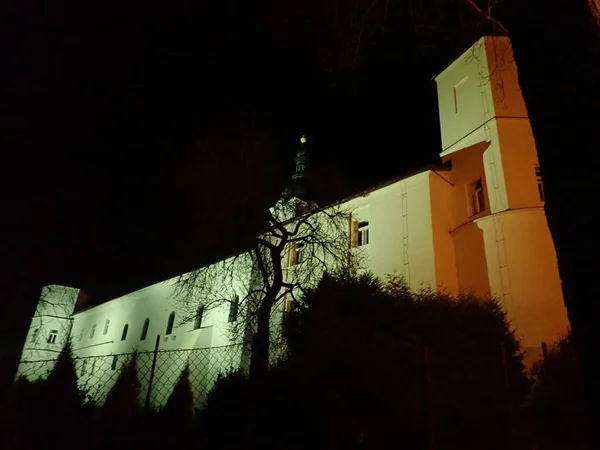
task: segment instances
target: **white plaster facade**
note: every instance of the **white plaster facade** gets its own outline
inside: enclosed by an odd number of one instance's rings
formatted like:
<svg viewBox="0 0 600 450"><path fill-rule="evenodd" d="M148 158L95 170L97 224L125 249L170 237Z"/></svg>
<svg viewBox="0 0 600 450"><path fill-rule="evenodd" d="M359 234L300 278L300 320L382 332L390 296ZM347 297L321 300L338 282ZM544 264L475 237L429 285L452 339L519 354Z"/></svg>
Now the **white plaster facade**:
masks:
<svg viewBox="0 0 600 450"><path fill-rule="evenodd" d="M566 330L568 323L562 297L555 253L544 212L541 182L536 175L537 155L525 107L517 83L516 72L508 39L484 37L436 77L442 138L442 165L429 168L370 189L342 202L340 208L351 212L351 222L368 228L368 240L352 251L361 251L366 257L366 267L379 277L394 273L402 275L413 290L429 287L455 292L465 289L480 295L493 294L502 302L530 358L538 356L542 340L551 343ZM240 348L224 356L213 351L229 344L230 304L223 304L205 313L199 326L192 321L181 323L181 308L174 299L174 280L167 280L97 306L71 315L74 301L60 314L65 334L50 347L57 351L69 331L74 353L78 358L96 357L116 371L122 361L108 356L135 351L152 352L158 334L160 350L181 350L183 356L159 362L160 369L178 373L189 360L190 349L206 349L205 366L237 367L242 357ZM250 287L250 264L245 264L235 282L223 279L221 287L231 296L233 290L243 297ZM43 359L48 356L47 344L40 343L33 354L29 338L22 355L24 360ZM217 375L199 378L200 401ZM172 332L166 332L171 313L176 317ZM89 379L94 369L81 370L83 379ZM38 328L39 319L34 318L30 335ZM101 389L107 390L112 383L104 379ZM146 319L149 323L144 340L143 329ZM171 358L175 353L163 353L160 357ZM172 386L173 376L164 382ZM159 399L150 399L153 404L161 403ZM76 292L62 287L65 292Z"/></svg>

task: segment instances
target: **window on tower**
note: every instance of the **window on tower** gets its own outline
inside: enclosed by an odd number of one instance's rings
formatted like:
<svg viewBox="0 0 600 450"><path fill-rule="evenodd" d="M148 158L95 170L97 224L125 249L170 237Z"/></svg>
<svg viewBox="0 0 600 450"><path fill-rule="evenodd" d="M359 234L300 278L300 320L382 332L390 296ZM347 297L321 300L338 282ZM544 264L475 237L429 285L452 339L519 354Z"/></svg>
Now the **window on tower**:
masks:
<svg viewBox="0 0 600 450"><path fill-rule="evenodd" d="M56 339L58 334L58 330L53 329L52 331L51 329L47 339L47 343L51 343L52 344L56 342Z"/></svg>
<svg viewBox="0 0 600 450"><path fill-rule="evenodd" d="M485 196L482 180L480 177L478 180L471 184L470 189L471 215L475 215L485 211L486 207Z"/></svg>
<svg viewBox="0 0 600 450"><path fill-rule="evenodd" d="M535 166L535 170L537 185L538 192L540 201L545 201L544 189L542 176L541 171L539 165Z"/></svg>
<svg viewBox="0 0 600 450"><path fill-rule="evenodd" d="M38 339L39 331L40 333L40 329L39 327L35 329L32 334L31 341L32 343L36 343Z"/></svg>

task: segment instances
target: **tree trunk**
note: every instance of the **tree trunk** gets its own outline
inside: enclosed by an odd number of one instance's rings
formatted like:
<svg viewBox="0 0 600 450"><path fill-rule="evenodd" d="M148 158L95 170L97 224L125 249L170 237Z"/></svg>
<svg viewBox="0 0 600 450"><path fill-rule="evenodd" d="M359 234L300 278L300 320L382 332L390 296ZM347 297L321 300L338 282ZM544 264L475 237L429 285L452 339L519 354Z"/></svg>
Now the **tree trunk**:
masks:
<svg viewBox="0 0 600 450"><path fill-rule="evenodd" d="M250 376L251 380L261 380L268 371L269 361L270 326L271 302L266 297L262 302L258 313L256 334L254 334L252 348L250 364Z"/></svg>
<svg viewBox="0 0 600 450"><path fill-rule="evenodd" d="M249 449L259 449L263 448L262 441L264 431L263 410L261 406L265 401L265 391L266 387L264 381L268 371L269 365L270 323L271 306L273 302L269 293L262 302L258 312L257 323L257 329L253 337L252 347L250 359L250 371L249 375L250 385L250 392L249 417L247 422L246 447Z"/></svg>
<svg viewBox="0 0 600 450"><path fill-rule="evenodd" d="M599 388L600 364L594 363L600 352L598 325L599 300L598 287L594 284L597 273L600 242L596 228L594 206L598 189L596 169L600 151L600 52L599 31L585 0L566 0L555 2L540 0L509 0L503 21L509 31L518 70L519 82L528 111L544 180L547 219L557 253L564 297L584 379L585 394L591 418L597 415L600 403Z"/></svg>

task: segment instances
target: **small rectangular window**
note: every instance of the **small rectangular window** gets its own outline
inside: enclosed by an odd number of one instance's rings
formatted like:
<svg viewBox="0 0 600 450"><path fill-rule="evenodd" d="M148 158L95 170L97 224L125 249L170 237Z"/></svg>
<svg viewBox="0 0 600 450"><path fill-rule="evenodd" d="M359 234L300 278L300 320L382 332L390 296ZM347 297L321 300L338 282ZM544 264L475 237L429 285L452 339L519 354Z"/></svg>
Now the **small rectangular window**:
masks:
<svg viewBox="0 0 600 450"><path fill-rule="evenodd" d="M453 88L454 110L456 115L458 112L458 97L457 88L455 85Z"/></svg>
<svg viewBox="0 0 600 450"><path fill-rule="evenodd" d="M369 244L369 223L368 221L358 222L358 241L356 245L361 246Z"/></svg>
<svg viewBox="0 0 600 450"><path fill-rule="evenodd" d="M90 339L94 337L95 332L96 328L97 325L95 323L92 327L90 334Z"/></svg>
<svg viewBox="0 0 600 450"><path fill-rule="evenodd" d="M477 181L471 184L469 193L471 201L471 215L475 215L481 213L486 209L485 196L483 185L481 178L480 177Z"/></svg>
<svg viewBox="0 0 600 450"><path fill-rule="evenodd" d="M54 328L52 331L51 329L47 339L47 343L51 343L52 344L56 342L56 339L58 334L58 330L54 330Z"/></svg>
<svg viewBox="0 0 600 450"><path fill-rule="evenodd" d="M304 243L298 242L294 242L290 244L289 266L294 266L302 262L303 260Z"/></svg>
<svg viewBox="0 0 600 450"><path fill-rule="evenodd" d="M31 340L32 343L36 343L37 341L40 329L41 328L37 328L33 331L32 335Z"/></svg>
<svg viewBox="0 0 600 450"><path fill-rule="evenodd" d="M103 335L106 335L108 331L109 327L110 321L108 318L105 323L105 326L103 331Z"/></svg>
<svg viewBox="0 0 600 450"><path fill-rule="evenodd" d="M112 361L111 368L112 370L116 370L117 366L118 356L116 355L114 355Z"/></svg>
<svg viewBox="0 0 600 450"><path fill-rule="evenodd" d="M84 331L86 330L82 327L81 329L78 337L78 341L82 341L84 336Z"/></svg>
<svg viewBox="0 0 600 450"><path fill-rule="evenodd" d="M304 243L296 243L295 248L295 264L298 264L304 261L303 257L304 255L303 253L305 248Z"/></svg>
<svg viewBox="0 0 600 450"><path fill-rule="evenodd" d="M204 305L200 305L199 307L198 305L196 316L194 322L194 329L197 329L201 328L202 324L203 317L205 310L205 309Z"/></svg>
<svg viewBox="0 0 600 450"><path fill-rule="evenodd" d="M544 189L542 176L541 171L539 166L536 166L535 169L536 178L539 197L540 201L545 201Z"/></svg>
<svg viewBox="0 0 600 450"><path fill-rule="evenodd" d="M239 303L239 297L235 296L231 302L230 304L228 322L233 323L231 322L236 322L238 317Z"/></svg>

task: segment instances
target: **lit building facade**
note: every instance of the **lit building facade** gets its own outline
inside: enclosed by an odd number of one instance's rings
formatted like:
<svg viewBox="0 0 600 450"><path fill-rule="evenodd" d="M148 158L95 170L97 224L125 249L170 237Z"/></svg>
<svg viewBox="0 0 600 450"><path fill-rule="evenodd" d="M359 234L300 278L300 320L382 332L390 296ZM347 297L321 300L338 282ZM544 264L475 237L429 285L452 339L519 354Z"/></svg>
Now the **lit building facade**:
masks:
<svg viewBox="0 0 600 450"><path fill-rule="evenodd" d="M456 292L465 290L481 296L494 295L504 307L530 362L541 355L541 342L551 343L567 330L568 322L562 296L556 256L544 211L543 183L538 165L535 144L520 90L509 39L485 36L436 76L442 142L441 163L372 188L341 202L341 207L350 213L348 246L359 248L365 258L365 267L380 277L394 273L401 275L413 290L428 287ZM181 306L175 299L175 283L173 278L91 308L73 314L78 291L61 287L52 288L67 294L58 319L49 316L40 305L23 352L23 360L53 359L69 337L76 357L108 358L113 371L122 363L114 356L134 351L208 349L221 348L231 344L229 329L237 319L237 305L231 302L197 314L193 320L182 320ZM222 280L230 298L243 298L250 288L252 270L250 265L234 282ZM223 368L238 367L243 356L241 349L230 354ZM213 375L201 388L206 392L214 380ZM182 369L187 362L181 357L176 363ZM287 267L298 255L281 262ZM24 365L19 373L28 375ZM81 370L82 380L89 371Z"/></svg>

